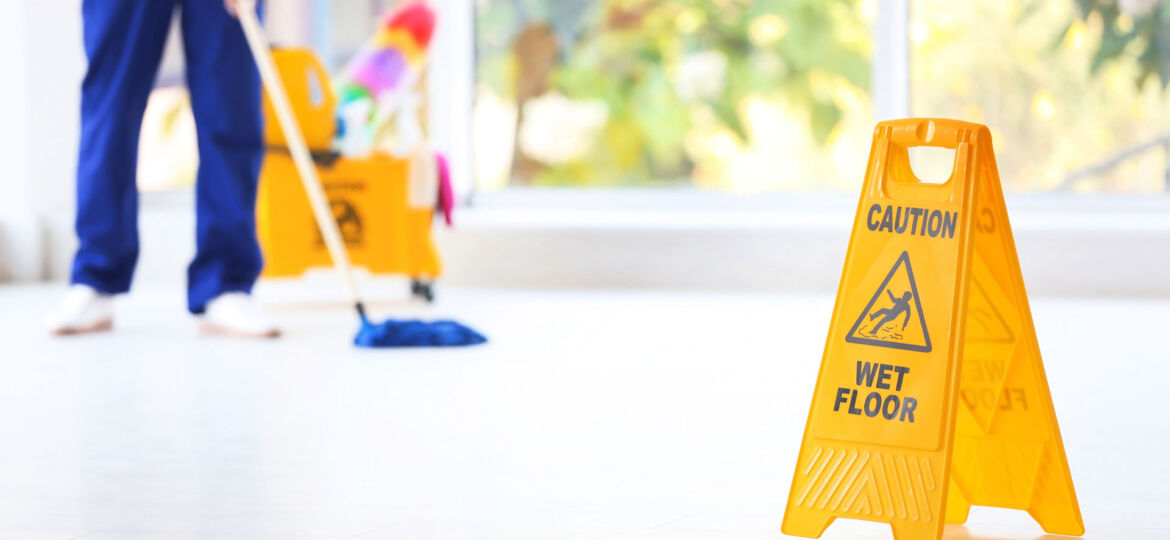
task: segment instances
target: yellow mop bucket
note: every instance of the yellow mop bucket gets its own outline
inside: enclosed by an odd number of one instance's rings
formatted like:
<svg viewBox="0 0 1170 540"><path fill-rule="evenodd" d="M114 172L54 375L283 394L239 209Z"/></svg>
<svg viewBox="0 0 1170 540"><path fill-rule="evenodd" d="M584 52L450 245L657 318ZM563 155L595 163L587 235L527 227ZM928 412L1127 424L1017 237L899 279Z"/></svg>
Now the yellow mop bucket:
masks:
<svg viewBox="0 0 1170 540"><path fill-rule="evenodd" d="M308 144L314 153L320 178L353 263L375 274L400 274L413 278L412 292L428 299L432 296L429 282L440 275L441 267L431 234L433 207L417 207L410 204L410 162L382 154L359 158L332 155L328 153L336 128L334 117L336 102L324 69L314 54L304 49L281 49L272 52ZM311 267L330 267L330 257L315 223L309 202L301 185L271 104L266 95L264 105L267 151L260 178L257 208L258 237L265 257L264 277L292 277L301 275Z"/></svg>

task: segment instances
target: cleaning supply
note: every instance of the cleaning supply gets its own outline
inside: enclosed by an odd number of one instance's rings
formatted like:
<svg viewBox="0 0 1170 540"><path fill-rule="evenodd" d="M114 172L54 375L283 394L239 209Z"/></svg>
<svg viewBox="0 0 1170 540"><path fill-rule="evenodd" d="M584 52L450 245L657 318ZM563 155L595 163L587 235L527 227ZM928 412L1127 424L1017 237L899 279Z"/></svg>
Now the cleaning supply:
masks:
<svg viewBox="0 0 1170 540"><path fill-rule="evenodd" d="M367 347L387 347L408 344L425 344L439 346L458 346L484 343L487 339L473 330L452 321L427 322L390 320L380 323L370 322L352 274L351 264L339 229L319 179L310 153L267 45L267 40L254 11L254 2L246 1L238 10L240 22L263 82L288 145L288 149L303 184L324 242L348 292L361 321L361 327L354 341L356 345Z"/></svg>
<svg viewBox="0 0 1170 540"><path fill-rule="evenodd" d="M330 202L352 263L374 274L403 275L425 287L410 289L415 297L430 301L429 285L442 274L442 262L432 234L436 199L435 191L415 205L411 198L423 194L414 184L414 177L410 172L412 160L377 151L356 155L333 152L334 135L345 128L335 116L337 99L324 66L310 49L281 47L270 50L297 120L316 163L316 172ZM313 212L270 99L263 100L266 150L257 195L257 235L264 255L263 278L298 277L312 268L330 266L330 255L314 223ZM313 88L319 88L321 94L314 96Z"/></svg>
<svg viewBox="0 0 1170 540"><path fill-rule="evenodd" d="M339 148L350 155L360 155L371 148L376 135L393 119L395 134L392 154L403 157L425 138L417 115L422 99L413 91L426 64L428 48L434 31L436 18L434 10L424 1L413 1L390 13L385 19L377 32L360 50L343 71L336 84L336 92L340 99L338 114L346 127Z"/></svg>
<svg viewBox="0 0 1170 540"><path fill-rule="evenodd" d="M395 320L391 319L380 325L363 325L354 339L355 345L365 347L434 347L472 345L487 342L486 338L477 332L457 322L449 320L441 320L430 322L425 322L414 320Z"/></svg>
<svg viewBox="0 0 1170 540"><path fill-rule="evenodd" d="M437 208L443 215L446 225L450 227L453 225L453 214L455 203L454 191L448 161L445 155L440 152L435 155L438 167L439 183L439 188Z"/></svg>

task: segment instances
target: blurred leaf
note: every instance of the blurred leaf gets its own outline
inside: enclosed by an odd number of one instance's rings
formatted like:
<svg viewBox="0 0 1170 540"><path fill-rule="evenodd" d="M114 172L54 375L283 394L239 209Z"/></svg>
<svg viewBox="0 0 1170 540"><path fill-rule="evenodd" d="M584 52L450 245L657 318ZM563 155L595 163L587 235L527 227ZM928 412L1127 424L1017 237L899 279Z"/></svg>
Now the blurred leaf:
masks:
<svg viewBox="0 0 1170 540"><path fill-rule="evenodd" d="M1025 22L1033 15L1039 11L1043 4L1043 2L1036 0L1029 0L1024 2L1017 17L1015 22L1018 24Z"/></svg>
<svg viewBox="0 0 1170 540"><path fill-rule="evenodd" d="M1053 34L1049 44L1046 48L1045 51L1050 54L1057 52L1064 42L1068 33L1074 24L1074 21L1069 21L1068 23L1064 24L1059 32Z"/></svg>
<svg viewBox="0 0 1170 540"><path fill-rule="evenodd" d="M603 150L612 156L612 161L620 170L629 170L635 168L641 159L644 152L643 139L637 129L628 122L624 124L619 121L610 123L603 129Z"/></svg>
<svg viewBox="0 0 1170 540"><path fill-rule="evenodd" d="M810 111L810 121L813 134L819 144L823 144L827 141L833 130L840 121L842 117L842 111L834 103L830 102L814 101Z"/></svg>
<svg viewBox="0 0 1170 540"><path fill-rule="evenodd" d="M1170 83L1170 35L1165 31L1153 33L1151 38L1152 42L1149 46L1147 50L1154 58L1147 60L1150 64L1156 65L1162 88L1165 89Z"/></svg>
<svg viewBox="0 0 1170 540"><path fill-rule="evenodd" d="M1090 73L1096 73L1107 62L1115 59L1123 53L1133 34L1123 34L1116 31L1114 23L1107 23L1103 31L1100 44L1091 64Z"/></svg>
<svg viewBox="0 0 1170 540"><path fill-rule="evenodd" d="M655 162L667 167L673 167L681 160L683 141L689 126L687 111L679 101L672 86L660 69L650 69L636 88L632 96L632 111L633 118L644 138L648 152Z"/></svg>
<svg viewBox="0 0 1170 540"><path fill-rule="evenodd" d="M1119 29L1118 20L1123 15L1116 0L1076 0L1080 17L1087 22L1094 13L1101 19L1102 27L1099 45L1091 60L1090 71L1094 75L1107 65L1123 61L1129 50L1138 64L1135 82L1139 87L1150 77L1156 74L1164 91L1170 84L1170 3L1162 1L1147 14L1136 13L1126 14L1132 21L1132 27L1124 32Z"/></svg>
<svg viewBox="0 0 1170 540"><path fill-rule="evenodd" d="M749 135L746 128L741 119L736 106L731 102L724 100L714 104L713 110L723 125L735 133L740 140L746 143L750 141Z"/></svg>
<svg viewBox="0 0 1170 540"><path fill-rule="evenodd" d="M1082 17L1087 18L1090 13L1094 10L1099 2L1096 0L1074 0L1077 6Z"/></svg>

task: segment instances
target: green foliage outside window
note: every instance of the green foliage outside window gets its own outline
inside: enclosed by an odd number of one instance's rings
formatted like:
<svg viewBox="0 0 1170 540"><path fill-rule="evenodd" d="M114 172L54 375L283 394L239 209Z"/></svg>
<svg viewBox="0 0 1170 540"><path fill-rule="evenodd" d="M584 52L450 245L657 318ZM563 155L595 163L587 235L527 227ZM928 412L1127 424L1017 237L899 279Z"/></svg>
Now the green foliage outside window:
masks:
<svg viewBox="0 0 1170 540"><path fill-rule="evenodd" d="M1136 57L1140 67L1135 82L1139 87L1152 78L1156 78L1164 89L1170 86L1170 3L1163 0L1132 0L1128 1L1106 0L1075 0L1081 18L1099 17L1101 21L1101 38L1092 59L1091 72L1096 74L1109 63L1120 61L1128 51Z"/></svg>
<svg viewBox="0 0 1170 540"><path fill-rule="evenodd" d="M712 124L730 130L741 144L750 144L751 132L745 125L742 103L749 96L777 99L805 112L808 135L823 144L841 121L843 113L832 91L833 84L847 84L863 94L869 87L870 33L856 0L607 0L603 1L551 0L491 0L479 3L479 81L501 96L513 98L518 74L511 40L530 24L548 24L556 38L558 62L549 75L549 89L574 100L605 104L606 119L596 142L584 154L564 163L546 164L530 181L539 184L599 184L688 182L693 163L685 148L685 136L698 124Z"/></svg>
<svg viewBox="0 0 1170 540"><path fill-rule="evenodd" d="M575 185L693 185L745 191L784 189L850 189L860 182L872 119L868 100L874 0L476 0L477 95L497 108L485 140L499 145L480 154L513 158L499 165L496 184ZM1161 191L1170 183L1170 138L1159 119L1170 117L1170 0L983 0L956 3L945 0L911 1L911 114L951 117L990 125L1005 186L1014 191Z"/></svg>

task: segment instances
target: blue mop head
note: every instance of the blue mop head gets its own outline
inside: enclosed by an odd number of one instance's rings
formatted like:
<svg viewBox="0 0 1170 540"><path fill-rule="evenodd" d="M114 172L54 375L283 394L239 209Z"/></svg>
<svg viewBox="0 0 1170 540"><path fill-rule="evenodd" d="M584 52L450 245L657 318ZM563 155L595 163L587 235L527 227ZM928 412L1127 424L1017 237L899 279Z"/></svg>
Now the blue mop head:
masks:
<svg viewBox="0 0 1170 540"><path fill-rule="evenodd" d="M361 327L354 340L355 345L362 347L437 347L468 346L484 343L488 340L476 331L452 320L441 320L430 322L415 320L390 320L380 323L371 323L363 314Z"/></svg>

